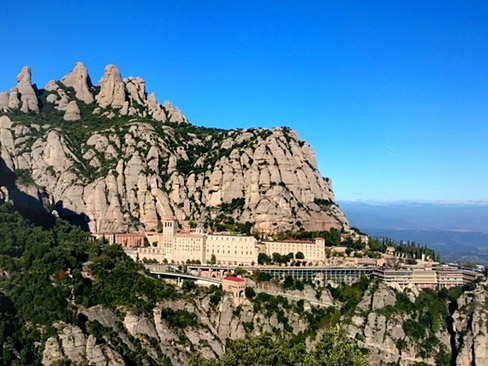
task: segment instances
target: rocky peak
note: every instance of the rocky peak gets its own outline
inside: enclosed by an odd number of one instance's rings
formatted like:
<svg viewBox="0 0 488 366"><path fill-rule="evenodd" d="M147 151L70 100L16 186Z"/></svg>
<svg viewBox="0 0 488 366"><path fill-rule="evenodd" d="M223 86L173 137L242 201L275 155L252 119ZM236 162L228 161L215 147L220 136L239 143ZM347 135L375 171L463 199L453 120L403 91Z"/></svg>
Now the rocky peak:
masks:
<svg viewBox="0 0 488 366"><path fill-rule="evenodd" d="M94 100L93 96L90 90L91 84L87 69L81 62L77 62L73 70L62 78L61 81L66 87L71 87L75 90L76 94L76 98L88 104L92 103Z"/></svg>
<svg viewBox="0 0 488 366"><path fill-rule="evenodd" d="M26 113L31 111L38 112L39 108L36 93L31 83L31 70L29 66L24 66L21 71L17 76L17 90L19 91L21 99L21 111Z"/></svg>
<svg viewBox="0 0 488 366"><path fill-rule="evenodd" d="M124 79L125 86L128 92L129 99L141 105L145 104L146 95L145 86L145 82L143 78L137 77L131 77Z"/></svg>
<svg viewBox="0 0 488 366"><path fill-rule="evenodd" d="M21 111L25 113L30 112L39 112L39 105L35 89L31 83L31 68L25 65L17 76L17 86L11 89L10 93L6 92L0 92L0 112L5 112L9 110L16 110L20 108Z"/></svg>
<svg viewBox="0 0 488 366"><path fill-rule="evenodd" d="M105 67L104 74L99 82L100 87L100 91L96 98L97 103L101 108L105 108L110 107L114 109L121 109L124 105L126 98L125 86L122 80L120 72L115 65L110 64Z"/></svg>
<svg viewBox="0 0 488 366"><path fill-rule="evenodd" d="M89 104L97 102L93 113L100 114L113 119L118 116L130 116L153 119L161 122L188 123L188 119L183 114L179 108L174 108L171 103L165 102L164 106L158 102L154 93L147 94L144 79L137 77L128 77L123 80L119 69L114 65L110 64L105 67L103 75L99 82L99 93L94 95L96 90L92 85L87 68L81 62L77 62L73 69L59 81L51 80L39 94L36 89L31 83L31 71L29 67L25 66L17 76L17 85L8 92L0 92L0 112L7 112L19 109L24 112L39 112L38 96L42 98L42 94L46 93L43 103L54 104L55 109L64 111L72 101L70 112L76 112L75 108L79 110L79 101ZM76 116L80 113L76 113L72 116Z"/></svg>
<svg viewBox="0 0 488 366"><path fill-rule="evenodd" d="M88 73L81 63L60 81L50 81L39 93L42 103L41 116L30 115L19 118L12 110L20 108L31 86L29 68L19 74L19 85L10 92L0 95L1 114L17 124L0 129L0 155L9 170L26 169L32 174L32 188L42 187L43 194L53 202L63 202L63 210L77 213L91 232L156 230L161 217L171 214L186 228L191 221L212 226L224 215L229 222L251 223L256 231L268 233L291 230L321 231L333 228L349 231L348 221L335 203L330 181L323 178L318 171L314 151L289 128L232 130L212 129L181 125L188 122L181 110L167 101L161 106L154 93L147 93L145 80L137 77L124 78L113 64L106 67L98 89L90 86ZM78 96L87 91L95 98L89 106Z"/></svg>

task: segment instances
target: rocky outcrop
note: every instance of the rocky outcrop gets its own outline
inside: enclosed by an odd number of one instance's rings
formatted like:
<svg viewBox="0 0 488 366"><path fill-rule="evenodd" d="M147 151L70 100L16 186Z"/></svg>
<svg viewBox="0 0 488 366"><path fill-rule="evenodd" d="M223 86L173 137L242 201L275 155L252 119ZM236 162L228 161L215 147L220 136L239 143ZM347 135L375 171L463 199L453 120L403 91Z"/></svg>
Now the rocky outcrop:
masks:
<svg viewBox="0 0 488 366"><path fill-rule="evenodd" d="M405 324L414 320L415 314L397 308L397 292L382 282L375 286L370 286L362 298L350 320L344 319L349 324L348 329L351 336L357 339L360 345L368 350L368 357L372 365L393 364L403 366L408 366L417 364L438 365L437 358L442 349L447 353L450 348L450 335L446 326L442 326L433 336L437 344L434 351L425 352L422 347L423 339L412 339L405 331ZM408 296L416 296L409 288L403 293ZM415 303L415 297L410 299ZM427 327L429 325L421 325Z"/></svg>
<svg viewBox="0 0 488 366"><path fill-rule="evenodd" d="M16 77L17 83L16 87L12 88L9 93L7 92L0 92L0 112L6 112L10 110L15 110L20 109L23 113L32 112L39 112L39 104L36 91L31 82L31 68L25 65Z"/></svg>
<svg viewBox="0 0 488 366"><path fill-rule="evenodd" d="M488 308L487 283L481 284L475 290L464 293L457 301L457 309L452 316L453 320L453 329L455 343L456 365L460 366L469 365L475 366L488 365Z"/></svg>
<svg viewBox="0 0 488 366"><path fill-rule="evenodd" d="M88 72L84 65L80 62L78 62L70 73L64 76L61 81L64 85L68 87L72 87L75 91L76 98L88 104L92 103L94 100L91 90L91 82L89 77Z"/></svg>
<svg viewBox="0 0 488 366"><path fill-rule="evenodd" d="M115 65L107 65L104 70L104 74L99 82L100 88L100 93L96 96L97 104L102 108L106 108L110 107L114 109L119 109L123 107L126 97L125 87L118 69Z"/></svg>
<svg viewBox="0 0 488 366"><path fill-rule="evenodd" d="M63 202L64 207L75 213L87 215L92 232L138 230L153 230L157 228L160 217L173 216L185 226L191 222L212 222L220 213L237 221L255 223L255 230L266 232L303 229L310 230L327 230L333 227L348 229L348 222L335 203L330 181L323 178L316 167L315 158L310 146L299 139L293 131L285 129L263 130L219 131L214 135L189 133L183 136L174 128L169 126L159 133L153 124L134 122L127 125L122 134L114 129L92 134L82 146L83 156L72 153L77 147L58 130L45 130L46 136L31 139L32 134L42 132L26 126L2 129L1 155L10 169L29 169L36 184L43 187L51 202Z"/></svg>
<svg viewBox="0 0 488 366"><path fill-rule="evenodd" d="M76 102L77 101L70 101L66 107L65 112L63 118L66 121L76 121L80 119L80 110Z"/></svg>
<svg viewBox="0 0 488 366"><path fill-rule="evenodd" d="M0 111L15 123L1 129L0 153L10 171L21 169L29 171L36 186L42 188L42 193L54 207L84 218L91 232L153 230L157 228L161 217L174 216L185 227L192 221L210 224L222 215L229 220L253 223L256 231L267 232L304 229L308 230L349 229L347 221L335 203L330 180L323 178L318 170L313 151L308 144L287 128L236 130L227 131L192 127L187 129L188 119L168 101L160 105L154 93L147 95L144 79L136 77L123 78L115 65L107 65L98 89L90 84L88 70L80 62L60 81L51 80L39 94L42 105L41 116L18 120L9 111L21 107L30 111L37 103L35 91L30 84L30 69L25 67L19 76L19 85L9 93L0 95ZM64 122L73 127L64 129Z"/></svg>
<svg viewBox="0 0 488 366"><path fill-rule="evenodd" d="M163 301L153 310L152 316L142 313L126 312L121 308L116 312L99 305L81 311L89 321L98 323L98 328L104 329L103 336L91 334L90 327L83 331L80 327L59 322L53 325L57 330L57 336L48 338L42 356L42 363L46 366L55 365L64 361L79 362L84 359L91 365L119 365L121 360L121 348L131 350L142 349L155 361L161 362L163 357L167 357L175 365L185 365L195 351L208 358L220 357L224 352L226 341L245 337L251 330L254 335L278 330L284 331L285 324L277 318L276 313L269 317L264 313L255 311L251 303L245 300L237 306L232 296L226 294L217 305L211 302L211 295L203 295L197 296L194 300L183 299ZM297 332L306 331L308 322L298 314L284 310L288 321L287 325ZM177 312L194 315L194 323L189 325L174 324L162 314L169 309L173 313ZM121 318L115 313L124 314Z"/></svg>
<svg viewBox="0 0 488 366"><path fill-rule="evenodd" d="M9 98L9 93L7 92L0 92L0 112L4 112L8 110Z"/></svg>
<svg viewBox="0 0 488 366"><path fill-rule="evenodd" d="M25 66L17 76L17 89L20 95L21 105L20 110L25 113L28 112L39 112L38 100L34 89L31 83L31 70L29 66Z"/></svg>
<svg viewBox="0 0 488 366"><path fill-rule="evenodd" d="M89 105L95 102L92 113L101 114L110 118L125 116L134 116L152 119L156 121L179 123L188 123L188 119L183 114L179 108L174 108L168 101L167 108L158 103L154 93L147 94L145 87L145 81L139 77L130 77L123 79L119 70L115 65L107 65L97 88L93 87L87 68L79 61L70 73L61 78L59 82L51 80L42 91L37 91L31 83L31 72L29 67L25 66L17 76L17 85L8 92L0 92L0 112L7 112L19 109L24 112L39 112L39 97L45 94L47 104L54 104L56 109L64 111L71 101L80 101Z"/></svg>
<svg viewBox="0 0 488 366"><path fill-rule="evenodd" d="M136 313L120 308L115 311L100 305L80 310L91 323L96 322L104 331L98 337L91 333L89 325L86 332L76 326L60 323L54 325L58 332L57 336L48 339L43 354L43 365L52 365L56 362L86 360L91 364L119 365L121 350L143 349L146 355L158 363L166 356L173 365L185 365L193 353L197 352L207 358L222 356L228 339L238 339L267 332L282 332L286 336L310 330L310 321L323 311L330 314L331 309L341 310L341 316L338 324L346 328L351 336L357 340L360 346L368 350L368 356L371 365L388 365L393 364L403 366L448 364L462 366L483 366L487 364L488 345L486 337L487 317L485 284L481 284L473 291L465 292L457 301L458 308L452 313L453 329L449 330L441 322L439 329L425 340L412 338L406 331L406 325L415 315L398 304L398 292L383 284L371 283L352 313L344 311L344 303L331 297L326 288L314 289L307 285L303 291L286 291L275 284L269 284L269 291L260 288L259 292L272 293L277 297L257 308L254 302L242 299L237 303L229 294L225 294L216 305L211 293L204 291L195 296L162 301L153 309L152 314ZM328 307L320 310L317 304L316 289L326 294ZM174 322L175 313L186 319L193 319L191 323ZM306 340L307 348L312 348L318 336ZM427 312L431 311L422 300L416 306ZM304 307L302 311L293 310L300 301ZM450 331L456 341L452 346ZM428 333L429 324L422 324ZM438 358L444 349L444 358ZM409 296L422 296L411 292ZM428 346L429 352L421 351Z"/></svg>
<svg viewBox="0 0 488 366"><path fill-rule="evenodd" d="M86 335L79 327L59 322L54 325L58 331L58 336L47 338L42 356L42 364L46 366L53 366L61 364L66 360L74 364L78 364L85 360L88 364L98 366L121 366L126 364L122 356L110 346L97 344L97 339L92 335Z"/></svg>

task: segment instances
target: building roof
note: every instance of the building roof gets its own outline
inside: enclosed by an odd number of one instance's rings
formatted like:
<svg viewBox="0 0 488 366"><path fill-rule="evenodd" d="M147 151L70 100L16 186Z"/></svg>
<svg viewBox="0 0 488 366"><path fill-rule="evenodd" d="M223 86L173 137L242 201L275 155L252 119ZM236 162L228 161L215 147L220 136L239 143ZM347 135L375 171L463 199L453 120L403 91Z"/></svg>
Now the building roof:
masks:
<svg viewBox="0 0 488 366"><path fill-rule="evenodd" d="M267 243L273 243L280 244L284 243L291 244L297 243L295 244L315 244L315 242L314 241L306 240L284 239L283 240L271 241L263 241Z"/></svg>
<svg viewBox="0 0 488 366"><path fill-rule="evenodd" d="M236 282L242 282L246 281L242 278L234 276L228 276L224 278L224 280Z"/></svg>
<svg viewBox="0 0 488 366"><path fill-rule="evenodd" d="M202 234L200 234L186 232L179 232L175 234L175 237L183 237L198 238L202 238L206 236Z"/></svg>

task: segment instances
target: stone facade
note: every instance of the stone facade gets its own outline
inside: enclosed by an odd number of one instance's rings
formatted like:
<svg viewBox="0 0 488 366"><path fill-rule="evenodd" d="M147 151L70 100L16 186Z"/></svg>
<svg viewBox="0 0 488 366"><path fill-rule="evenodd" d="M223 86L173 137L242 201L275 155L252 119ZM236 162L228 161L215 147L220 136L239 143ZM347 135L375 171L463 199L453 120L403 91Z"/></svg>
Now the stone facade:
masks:
<svg viewBox="0 0 488 366"><path fill-rule="evenodd" d="M232 276L227 276L223 279L222 283L222 287L224 291L232 293L233 297L236 302L239 302L240 299L244 297L245 290L246 286L246 281L244 278Z"/></svg>
<svg viewBox="0 0 488 366"><path fill-rule="evenodd" d="M144 245L145 233L95 233L91 235L96 239L104 240L110 244L117 244L126 247L140 247Z"/></svg>
<svg viewBox="0 0 488 366"><path fill-rule="evenodd" d="M321 238L317 238L313 241L299 240L267 241L263 242L265 253L270 256L274 253L277 253L281 255L287 255L291 253L295 254L299 252L304 253L304 260L314 263L324 262L326 258L325 248L325 240Z"/></svg>
<svg viewBox="0 0 488 366"><path fill-rule="evenodd" d="M414 285L418 288L423 289L436 289L456 287L465 285L474 281L481 275L473 271L466 270L461 268L446 266L436 266L436 267L395 269L379 269L375 270L374 275L386 283L394 287L398 287L402 289L408 286Z"/></svg>
<svg viewBox="0 0 488 366"><path fill-rule="evenodd" d="M284 255L291 253L303 252L305 261L319 265L325 263L326 256L325 239L318 238L313 241L281 241L277 242L271 241L258 242L254 236L219 234L205 234L201 228L188 232L176 232L177 222L171 218L162 220L162 232L150 232L137 235L145 235L149 244L149 247L142 247L137 248L136 258L140 259L155 260L159 262L186 263L206 263L226 265L252 265L257 264L258 254L262 252L270 255L277 253ZM126 244L116 240L108 241L112 243Z"/></svg>

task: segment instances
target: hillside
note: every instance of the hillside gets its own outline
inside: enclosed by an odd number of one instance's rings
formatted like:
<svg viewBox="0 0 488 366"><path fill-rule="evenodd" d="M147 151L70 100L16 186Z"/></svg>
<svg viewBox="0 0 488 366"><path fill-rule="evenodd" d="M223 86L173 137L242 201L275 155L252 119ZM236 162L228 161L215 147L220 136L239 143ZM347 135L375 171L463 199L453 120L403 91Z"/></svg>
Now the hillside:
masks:
<svg viewBox="0 0 488 366"><path fill-rule="evenodd" d="M79 62L73 70L58 81L50 81L42 90L32 84L30 68L25 67L17 77L17 85L9 92L0 93L0 171L3 196L15 200L41 197L45 207L63 217L94 232L154 230L162 217L174 216L183 226L201 222L210 227L214 222L247 223L257 232L275 232L287 230L328 230L332 228L349 230L348 222L335 202L330 180L318 172L314 153L308 143L298 138L295 132L286 127L271 129L222 130L192 126L182 112L166 101L161 106L153 93L147 94L142 78L122 78L118 69L108 64L98 85L92 85L86 68Z"/></svg>
<svg viewBox="0 0 488 366"><path fill-rule="evenodd" d="M0 209L0 274L0 342L3 346L0 358L0 365L55 365L72 363L100 365L267 365L271 364L330 365L366 365L365 354L371 365L486 365L488 341L485 330L488 314L486 307L487 283L481 283L470 288L436 292L419 292L413 288L401 293L378 282L363 280L352 286L343 285L336 287L289 281L277 283L256 277L257 290L246 290L246 298L238 305L230 295L215 287L199 288L187 283L180 289L149 276L140 265L131 261L120 248L90 241L85 233L56 218L50 228L37 227L16 213L12 206L1 204Z"/></svg>

